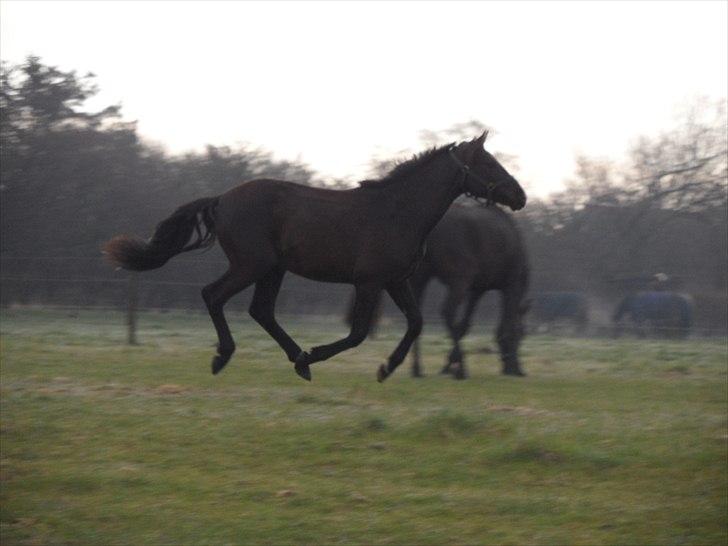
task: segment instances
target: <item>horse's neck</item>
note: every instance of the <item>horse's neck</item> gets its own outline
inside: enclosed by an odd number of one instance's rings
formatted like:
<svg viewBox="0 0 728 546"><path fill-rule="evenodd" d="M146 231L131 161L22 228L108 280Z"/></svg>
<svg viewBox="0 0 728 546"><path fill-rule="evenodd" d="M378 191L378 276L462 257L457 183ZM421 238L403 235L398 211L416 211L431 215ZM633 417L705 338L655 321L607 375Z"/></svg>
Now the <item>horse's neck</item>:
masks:
<svg viewBox="0 0 728 546"><path fill-rule="evenodd" d="M428 168L408 174L404 179L386 188L386 197L397 208L397 216L408 230L419 237L426 237L446 212L452 203L461 193L458 182L460 174L457 165L448 161L449 158L442 158Z"/></svg>

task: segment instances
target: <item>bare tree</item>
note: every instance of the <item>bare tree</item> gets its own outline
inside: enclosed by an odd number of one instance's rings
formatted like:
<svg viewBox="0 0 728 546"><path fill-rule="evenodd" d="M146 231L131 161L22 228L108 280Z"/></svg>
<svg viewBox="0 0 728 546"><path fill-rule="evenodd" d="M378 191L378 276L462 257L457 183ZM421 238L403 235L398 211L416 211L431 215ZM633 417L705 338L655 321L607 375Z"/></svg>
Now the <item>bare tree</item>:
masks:
<svg viewBox="0 0 728 546"><path fill-rule="evenodd" d="M625 192L632 202L640 202L645 207L668 209L687 212L698 212L725 206L728 198L728 129L726 121L725 101L710 104L702 100L690 106L677 127L654 138L641 137L631 152L631 163L625 179Z"/></svg>
<svg viewBox="0 0 728 546"><path fill-rule="evenodd" d="M637 139L624 163L582 156L577 158L577 169L574 178L566 182L566 190L540 202L533 199L525 211L525 227L532 251L535 269L557 269L562 265L573 276L583 275L588 283L598 284L611 278L633 275L649 278L649 273L665 270L681 273L713 290L725 291L727 242L728 186L726 112L724 102L713 103L698 101L685 110L674 128L653 137L644 137Z"/></svg>

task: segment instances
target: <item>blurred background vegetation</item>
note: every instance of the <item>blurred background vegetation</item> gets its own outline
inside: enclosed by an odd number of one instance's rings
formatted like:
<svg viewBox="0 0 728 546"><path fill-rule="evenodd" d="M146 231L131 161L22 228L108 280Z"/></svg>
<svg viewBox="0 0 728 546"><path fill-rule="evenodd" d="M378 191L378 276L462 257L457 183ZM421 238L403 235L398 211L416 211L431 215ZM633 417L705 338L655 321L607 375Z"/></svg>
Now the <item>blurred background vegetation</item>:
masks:
<svg viewBox="0 0 728 546"><path fill-rule="evenodd" d="M126 273L115 272L100 260L100 243L119 232L148 236L156 223L179 205L202 196L219 194L245 180L260 177L282 178L305 184L342 188L344 181L322 179L312 168L299 162L278 160L268 151L252 147L208 147L203 151L174 156L140 138L134 122L124 120L120 104L91 111L87 103L98 91L93 74L80 75L49 66L35 56L18 65L2 64L0 100L1 118L0 253L2 272L2 304L123 306L127 296ZM649 288L656 272L668 275L670 288L692 294L696 301L696 327L726 332L728 240L728 175L726 113L724 103L692 103L672 129L662 134L634 138L629 156L621 162L583 156L576 158L576 173L561 192L542 199L531 198L525 210L515 215L527 241L532 269L532 292L571 291L585 293L607 311L629 290ZM202 309L197 287L212 281L224 268L224 258L216 248L206 257L187 255L140 280L140 307ZM278 309L313 314L341 313L347 288L313 283L288 275ZM470 137L483 124L468 120L440 132L422 131L422 147ZM391 158L372 158L372 177L388 167ZM517 174L517 156L500 157ZM179 124L184 124L185 114L180 111Z"/></svg>

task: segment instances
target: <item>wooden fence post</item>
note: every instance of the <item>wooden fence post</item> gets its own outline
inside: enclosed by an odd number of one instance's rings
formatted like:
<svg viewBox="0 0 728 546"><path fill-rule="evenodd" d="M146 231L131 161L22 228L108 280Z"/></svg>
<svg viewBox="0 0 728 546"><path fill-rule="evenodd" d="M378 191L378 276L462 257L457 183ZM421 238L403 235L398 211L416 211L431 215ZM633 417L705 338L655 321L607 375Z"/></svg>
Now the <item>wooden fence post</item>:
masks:
<svg viewBox="0 0 728 546"><path fill-rule="evenodd" d="M131 273L128 280L127 293L127 343L130 345L137 345L137 316L138 294L138 273Z"/></svg>

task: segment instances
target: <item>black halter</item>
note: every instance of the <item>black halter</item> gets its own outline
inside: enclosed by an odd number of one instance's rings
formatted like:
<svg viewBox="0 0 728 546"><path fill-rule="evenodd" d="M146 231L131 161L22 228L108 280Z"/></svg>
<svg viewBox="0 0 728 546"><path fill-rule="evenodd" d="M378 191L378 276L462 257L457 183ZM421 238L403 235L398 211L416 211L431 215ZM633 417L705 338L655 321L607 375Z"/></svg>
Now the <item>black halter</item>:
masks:
<svg viewBox="0 0 728 546"><path fill-rule="evenodd" d="M500 184L497 182L489 182L471 170L469 166L463 163L453 152L453 146L448 150L451 157L458 166L463 176L460 184L464 189L465 195L479 203L482 204L481 198L471 192L467 191L466 181L469 176L473 178L485 186L487 191L487 196L485 202L485 206L492 206L495 202L492 196L493 190Z"/></svg>

